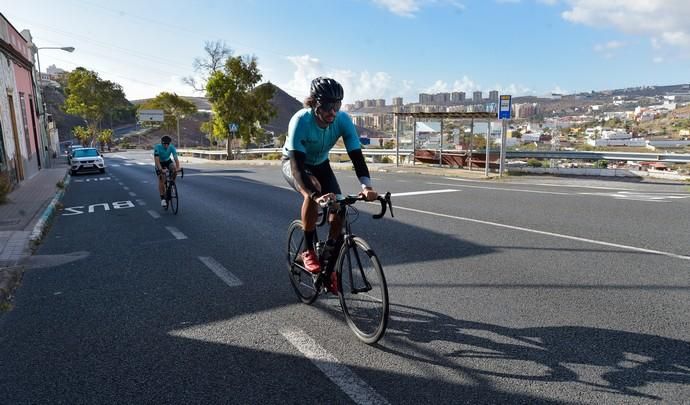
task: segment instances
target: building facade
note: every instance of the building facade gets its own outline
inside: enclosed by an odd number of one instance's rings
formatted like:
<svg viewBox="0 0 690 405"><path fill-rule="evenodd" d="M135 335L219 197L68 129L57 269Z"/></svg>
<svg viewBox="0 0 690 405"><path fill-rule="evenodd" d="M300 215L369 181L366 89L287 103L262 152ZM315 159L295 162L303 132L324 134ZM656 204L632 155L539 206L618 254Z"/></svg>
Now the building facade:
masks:
<svg viewBox="0 0 690 405"><path fill-rule="evenodd" d="M33 52L30 44L12 25L1 13L0 15L0 172L8 176L12 183L16 184L35 175L45 162L47 157L47 147L39 119L38 109L40 100L37 95L33 65Z"/></svg>

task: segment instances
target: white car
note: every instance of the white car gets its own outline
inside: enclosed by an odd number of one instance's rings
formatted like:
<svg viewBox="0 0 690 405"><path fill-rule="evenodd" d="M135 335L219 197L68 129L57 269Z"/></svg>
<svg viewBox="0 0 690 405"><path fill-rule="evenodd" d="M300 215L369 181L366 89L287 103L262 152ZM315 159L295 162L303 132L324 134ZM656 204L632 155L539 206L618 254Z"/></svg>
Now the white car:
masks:
<svg viewBox="0 0 690 405"><path fill-rule="evenodd" d="M72 176L79 172L98 171L101 173L105 173L105 164L102 156L96 148L79 148L81 149L76 149L72 152L72 156L70 162L70 169Z"/></svg>

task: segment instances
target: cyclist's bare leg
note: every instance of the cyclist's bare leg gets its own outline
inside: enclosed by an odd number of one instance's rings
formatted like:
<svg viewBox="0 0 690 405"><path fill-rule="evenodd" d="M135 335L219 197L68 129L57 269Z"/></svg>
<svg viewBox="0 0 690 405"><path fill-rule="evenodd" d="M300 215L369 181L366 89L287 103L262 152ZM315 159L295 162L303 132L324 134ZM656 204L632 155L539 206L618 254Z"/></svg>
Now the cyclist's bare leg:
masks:
<svg viewBox="0 0 690 405"><path fill-rule="evenodd" d="M164 177L165 175L163 171L162 170L160 175L158 175L158 183L159 195L163 196L165 194L164 185Z"/></svg>
<svg viewBox="0 0 690 405"><path fill-rule="evenodd" d="M311 199L308 191L300 189L300 193L302 194L303 198L303 202L301 210L301 218L305 231L312 231L316 229L316 225L318 217L318 211L319 207L317 203ZM313 176L308 176L312 182L319 194L322 187L321 186L317 179Z"/></svg>
<svg viewBox="0 0 690 405"><path fill-rule="evenodd" d="M336 212L331 212L328 219L330 227L329 232L329 240L337 241L341 235L343 223L343 219L342 215Z"/></svg>

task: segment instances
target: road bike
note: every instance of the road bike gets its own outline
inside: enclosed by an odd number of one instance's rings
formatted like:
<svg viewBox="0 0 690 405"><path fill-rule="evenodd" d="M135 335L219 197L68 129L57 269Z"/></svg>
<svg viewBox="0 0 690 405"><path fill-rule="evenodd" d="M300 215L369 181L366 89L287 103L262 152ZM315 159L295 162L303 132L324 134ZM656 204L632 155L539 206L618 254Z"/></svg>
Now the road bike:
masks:
<svg viewBox="0 0 690 405"><path fill-rule="evenodd" d="M358 219L359 211L352 206L359 201L365 201L361 195L336 196L336 201L323 208L317 228L326 223L329 212L339 215L338 210L344 210L343 231L335 246L329 246L315 235L315 249L322 269L320 273L313 274L306 270L302 261L301 254L306 248L302 220L295 220L288 226L288 240L287 255L289 275L292 286L300 300L307 304L313 303L319 294L328 292L328 286L332 281L331 274L336 273L335 286L344 315L348 325L359 339L368 344L374 344L384 335L389 317L389 304L388 291L382 266L375 252L364 239L352 233L351 226ZM385 197L377 196L382 208L379 213L372 216L376 219L383 218L388 207L392 218L393 214L390 193L386 193Z"/></svg>
<svg viewBox="0 0 690 405"><path fill-rule="evenodd" d="M170 208L175 215L177 214L179 205L179 196L176 185L174 176L172 171L166 169L165 172L164 190L164 194L166 202L166 206L164 207L166 211ZM181 174L181 178L185 177L184 176L184 172L182 168L176 171Z"/></svg>

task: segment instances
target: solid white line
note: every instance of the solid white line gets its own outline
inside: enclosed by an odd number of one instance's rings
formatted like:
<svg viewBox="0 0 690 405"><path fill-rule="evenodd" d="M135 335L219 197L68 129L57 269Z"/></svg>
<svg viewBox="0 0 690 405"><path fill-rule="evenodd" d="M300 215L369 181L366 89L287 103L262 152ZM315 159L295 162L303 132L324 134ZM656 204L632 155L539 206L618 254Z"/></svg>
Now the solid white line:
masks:
<svg viewBox="0 0 690 405"><path fill-rule="evenodd" d="M141 162L137 161L136 164L139 165L147 165L147 163L143 162Z"/></svg>
<svg viewBox="0 0 690 405"><path fill-rule="evenodd" d="M679 255L673 253L648 249L640 248L632 246L613 243L578 237L544 231L486 221L438 213L403 207L395 205L395 210L405 210L430 215L470 222L510 229L515 230L560 238L611 247L665 256L685 260L690 260L690 256Z"/></svg>
<svg viewBox="0 0 690 405"><path fill-rule="evenodd" d="M223 266L211 257L198 257L199 260L204 264L215 274L224 282L230 287L234 287L243 285L243 282Z"/></svg>
<svg viewBox="0 0 690 405"><path fill-rule="evenodd" d="M630 190L634 190L627 188L620 188L600 186L587 186L581 185L563 184L541 183L534 183L514 182L510 182L510 184L521 185L536 185L554 187L561 187L584 188L593 189L616 190L621 190L625 191ZM444 178L448 180L467 182L472 182L491 183L490 181L482 180L461 179L448 177Z"/></svg>
<svg viewBox="0 0 690 405"><path fill-rule="evenodd" d="M284 329L279 331L287 340L315 365L346 394L357 404L388 404L387 400L381 396L370 386L336 358L325 350L308 335L299 329Z"/></svg>
<svg viewBox="0 0 690 405"><path fill-rule="evenodd" d="M572 193L556 192L549 191L529 190L520 189L514 188L504 188L500 187L480 186L470 185L456 184L458 185L443 183L427 182L427 184L434 185L440 185L460 187L471 188L492 190L503 191L508 191L523 192L541 194L569 195L572 195Z"/></svg>
<svg viewBox="0 0 690 405"><path fill-rule="evenodd" d="M443 189L441 190L434 190L420 191L412 192L394 193L390 195L393 196L405 196L420 195L429 194L442 193L455 192L460 190L454 189Z"/></svg>
<svg viewBox="0 0 690 405"><path fill-rule="evenodd" d="M155 219L156 219L160 218L160 214L158 212L151 210L147 210L148 213Z"/></svg>
<svg viewBox="0 0 690 405"><path fill-rule="evenodd" d="M187 239L187 236L185 235L176 228L174 227L164 227L170 232L171 232L174 237L179 240L182 239Z"/></svg>

